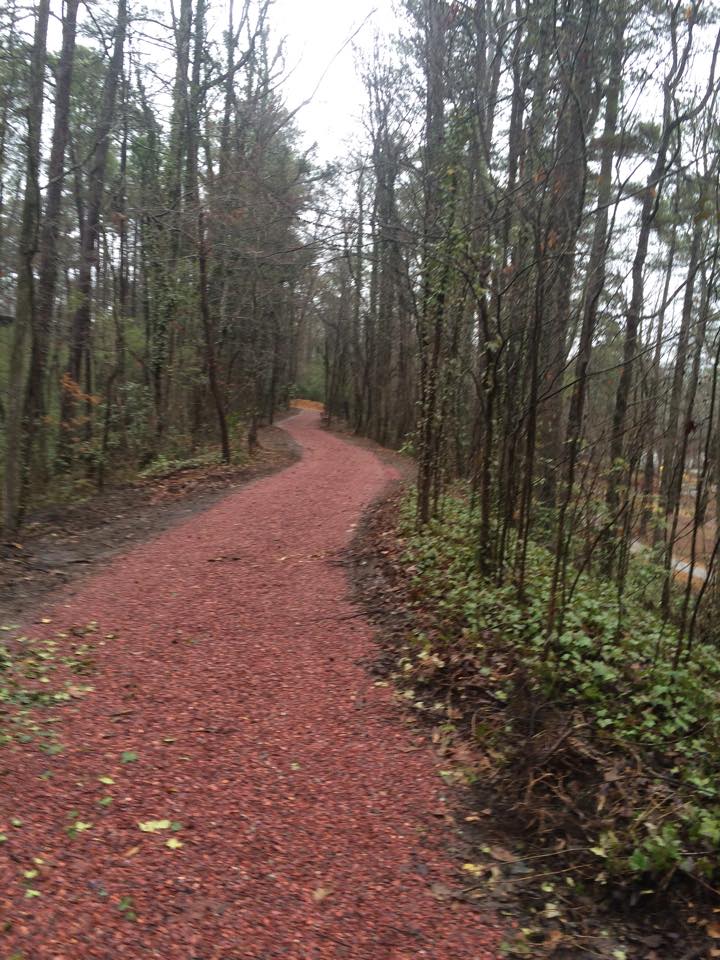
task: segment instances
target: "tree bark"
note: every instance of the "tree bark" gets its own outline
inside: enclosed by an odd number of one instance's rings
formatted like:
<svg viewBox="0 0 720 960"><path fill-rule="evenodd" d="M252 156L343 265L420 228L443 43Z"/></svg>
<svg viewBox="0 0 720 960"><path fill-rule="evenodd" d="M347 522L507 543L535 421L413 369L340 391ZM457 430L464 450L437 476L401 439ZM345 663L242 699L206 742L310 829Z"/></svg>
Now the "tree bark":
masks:
<svg viewBox="0 0 720 960"><path fill-rule="evenodd" d="M12 534L20 522L23 505L21 501L21 463L22 459L24 390L27 339L35 324L35 292L34 261L37 250L41 203L39 181L47 37L50 0L40 0L36 9L35 29L30 65L29 100L27 114L26 161L25 187L19 241L19 256L16 292L16 311L10 360L6 422L4 478L3 483L3 526L6 535Z"/></svg>
<svg viewBox="0 0 720 960"><path fill-rule="evenodd" d="M195 37L188 114L187 139L187 204L196 204L196 235L198 266L197 285L205 344L205 354L210 390L218 423L223 463L230 463L231 453L224 399L218 377L217 360L215 346L215 329L209 303L206 234L203 200L200 194L198 149L199 143L201 96L200 84L202 59L204 54L205 0L197 0L195 16Z"/></svg>
<svg viewBox="0 0 720 960"><path fill-rule="evenodd" d="M35 474L43 485L47 480L47 454L43 421L46 414L45 382L49 344L55 301L57 274L57 248L65 173L64 167L69 135L69 116L79 0L67 0L63 22L62 45L55 78L55 108L44 215L39 244L37 304L32 333L32 346L27 386L26 413L28 428L26 462L30 475ZM36 442L39 448L34 459L34 449Z"/></svg>
<svg viewBox="0 0 720 960"><path fill-rule="evenodd" d="M115 116L119 80L122 70L127 23L127 0L119 0L118 4L112 55L104 82L101 111L95 134L95 145L88 180L87 203L84 226L81 232L81 254L78 274L77 291L79 302L72 318L69 353L66 375L69 379L68 388L63 390L61 410L63 440L68 440L77 433L74 423L75 409L74 391L84 386L87 394L91 387L86 378L90 341L93 287L93 269L97 266L102 208L110 140ZM88 436L91 428L89 417L83 432Z"/></svg>

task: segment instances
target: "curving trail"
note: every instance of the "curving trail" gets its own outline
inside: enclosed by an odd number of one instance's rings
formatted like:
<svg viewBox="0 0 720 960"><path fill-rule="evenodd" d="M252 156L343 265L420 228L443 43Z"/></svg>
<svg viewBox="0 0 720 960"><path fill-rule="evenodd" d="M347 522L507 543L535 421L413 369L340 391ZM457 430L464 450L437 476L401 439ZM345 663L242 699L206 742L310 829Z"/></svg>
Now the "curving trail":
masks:
<svg viewBox="0 0 720 960"><path fill-rule="evenodd" d="M362 510L393 474L374 454L320 430L317 413L304 412L282 425L303 448L303 460L283 472L244 487L204 513L120 558L49 614L52 632L97 621L100 633L118 635L97 650L92 692L58 712L63 753L48 757L31 744L0 748L0 827L9 837L0 847L0 959L40 960L245 960L345 958L352 960L487 960L497 957L498 931L468 907L433 897L432 884L452 882L453 867L442 848L437 816L442 786L430 751L414 747L410 733L388 690L376 687L357 661L373 654L371 629L347 598L345 575L333 559L346 547ZM168 819L182 823L177 850L167 846L168 831L140 832L138 822ZM90 824L70 837L68 823ZM30 868L39 872L32 882L23 873ZM31 885L41 896L25 896ZM123 750L136 757L122 762Z"/></svg>

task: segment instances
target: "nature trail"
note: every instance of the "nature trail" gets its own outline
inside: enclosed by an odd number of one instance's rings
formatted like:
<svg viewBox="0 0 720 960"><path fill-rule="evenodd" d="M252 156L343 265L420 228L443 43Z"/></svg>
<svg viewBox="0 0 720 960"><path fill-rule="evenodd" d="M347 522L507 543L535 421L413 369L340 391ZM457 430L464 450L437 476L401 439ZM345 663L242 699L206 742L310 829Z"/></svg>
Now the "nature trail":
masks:
<svg viewBox="0 0 720 960"><path fill-rule="evenodd" d="M91 672L80 680L93 688L54 711L58 751L41 752L36 742L9 744L0 757L0 890L0 956L26 960L244 960L332 958L359 960L488 960L497 956L498 930L468 905L441 897L454 875L441 818L446 806L433 755L409 728L388 689L376 686L359 661L374 655L371 627L352 605L340 560L363 510L394 474L371 452L320 429L318 412L305 410L282 425L303 449L303 459L279 474L252 483L208 510L113 562L48 614L33 632L77 647L80 629L96 622L86 639Z"/></svg>

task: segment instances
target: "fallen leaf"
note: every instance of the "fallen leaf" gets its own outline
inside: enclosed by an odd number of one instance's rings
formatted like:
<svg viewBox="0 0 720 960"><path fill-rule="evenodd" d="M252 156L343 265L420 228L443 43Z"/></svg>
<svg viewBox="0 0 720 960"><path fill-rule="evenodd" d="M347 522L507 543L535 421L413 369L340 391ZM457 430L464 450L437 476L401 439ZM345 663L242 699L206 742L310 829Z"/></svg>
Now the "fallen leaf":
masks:
<svg viewBox="0 0 720 960"><path fill-rule="evenodd" d="M439 900L446 900L451 898L455 895L455 891L447 885L437 882L439 883L433 883L430 888L432 894Z"/></svg>
<svg viewBox="0 0 720 960"><path fill-rule="evenodd" d="M562 943L565 937L561 930L553 929L547 933L543 946L552 954L561 943Z"/></svg>
<svg viewBox="0 0 720 960"><path fill-rule="evenodd" d="M169 819L162 820L150 820L137 823L139 828L142 832L152 833L171 829L172 823Z"/></svg>
<svg viewBox="0 0 720 960"><path fill-rule="evenodd" d="M489 848L489 852L493 859L503 862L509 863L513 862L517 859L514 854L504 848L497 846L493 846Z"/></svg>

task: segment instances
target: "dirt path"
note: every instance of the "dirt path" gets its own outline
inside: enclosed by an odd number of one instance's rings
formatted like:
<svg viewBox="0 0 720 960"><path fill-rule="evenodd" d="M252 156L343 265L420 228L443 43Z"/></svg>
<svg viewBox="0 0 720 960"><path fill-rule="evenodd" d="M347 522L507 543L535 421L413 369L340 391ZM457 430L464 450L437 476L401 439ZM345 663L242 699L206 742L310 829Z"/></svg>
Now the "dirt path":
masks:
<svg viewBox="0 0 720 960"><path fill-rule="evenodd" d="M93 673L80 679L94 688L58 711L54 729L63 752L13 741L0 752L0 881L0 957L4 960L237 960L347 958L354 960L487 960L497 956L498 932L465 905L435 897L454 869L439 846L437 813L443 813L442 786L431 754L414 740L387 690L376 686L357 662L373 652L370 628L347 599L348 587L336 558L348 543L361 511L393 475L373 454L318 429L318 414L303 412L285 426L304 451L303 460L279 474L252 484L207 511L115 561L47 617L46 632L93 662ZM97 621L98 632L74 641L69 629ZM76 648L80 640L95 643L91 655Z"/></svg>

